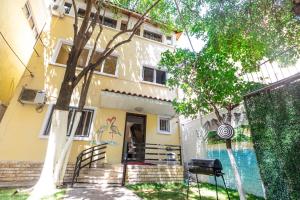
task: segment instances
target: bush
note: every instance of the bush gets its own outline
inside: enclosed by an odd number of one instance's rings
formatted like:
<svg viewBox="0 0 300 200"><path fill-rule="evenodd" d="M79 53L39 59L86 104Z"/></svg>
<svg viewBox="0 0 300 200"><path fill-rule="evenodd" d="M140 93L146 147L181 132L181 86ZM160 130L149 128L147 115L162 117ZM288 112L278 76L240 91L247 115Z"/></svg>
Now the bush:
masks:
<svg viewBox="0 0 300 200"><path fill-rule="evenodd" d="M294 81L272 90L265 90L254 95L245 98L245 105L251 130L253 143L256 153L262 179L266 189L266 195L268 199L277 200L275 199L286 200L291 199L296 200L300 200L300 173L299 169L300 163L300 153L299 149L300 145L300 83L298 77L298 81Z"/></svg>

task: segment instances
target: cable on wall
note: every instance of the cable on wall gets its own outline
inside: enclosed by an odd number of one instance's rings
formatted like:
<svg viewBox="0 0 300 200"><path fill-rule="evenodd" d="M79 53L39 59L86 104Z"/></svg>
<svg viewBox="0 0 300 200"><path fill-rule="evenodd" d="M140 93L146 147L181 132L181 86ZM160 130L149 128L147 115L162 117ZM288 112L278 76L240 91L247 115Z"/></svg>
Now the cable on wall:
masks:
<svg viewBox="0 0 300 200"><path fill-rule="evenodd" d="M7 45L13 53L25 68L30 74L30 75L33 79L34 75L33 72L28 69L28 68L17 54L12 47L8 42L2 33L1 31L0 33L1 37L2 37Z"/></svg>

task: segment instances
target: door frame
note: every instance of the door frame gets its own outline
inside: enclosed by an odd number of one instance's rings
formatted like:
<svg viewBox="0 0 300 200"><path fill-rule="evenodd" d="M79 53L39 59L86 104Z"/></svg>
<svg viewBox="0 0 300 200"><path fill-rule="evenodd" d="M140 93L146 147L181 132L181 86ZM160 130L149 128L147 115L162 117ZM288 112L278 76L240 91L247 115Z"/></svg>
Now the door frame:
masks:
<svg viewBox="0 0 300 200"><path fill-rule="evenodd" d="M146 134L147 120L147 116L146 114L142 114L136 113L126 112L125 125L123 137L122 153L121 156L121 163L125 162L124 161L124 152L125 154L124 149L125 139L127 128L127 122L128 116L134 116L143 117L144 121L143 124L144 122L144 132L143 130L144 140L146 144Z"/></svg>

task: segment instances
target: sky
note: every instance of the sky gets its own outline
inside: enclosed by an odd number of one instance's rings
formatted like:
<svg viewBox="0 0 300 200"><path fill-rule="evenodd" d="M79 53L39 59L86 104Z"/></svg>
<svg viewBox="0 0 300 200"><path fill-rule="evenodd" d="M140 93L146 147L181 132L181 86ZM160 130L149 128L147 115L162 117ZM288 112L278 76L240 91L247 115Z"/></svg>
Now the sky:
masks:
<svg viewBox="0 0 300 200"><path fill-rule="evenodd" d="M185 33L183 33L180 38L176 43L176 47L178 48L182 48L191 50L192 51L191 45L190 44L188 38ZM194 37L190 36L192 43L193 47L197 53L198 52L202 49L203 45L204 47L204 42L201 40Z"/></svg>

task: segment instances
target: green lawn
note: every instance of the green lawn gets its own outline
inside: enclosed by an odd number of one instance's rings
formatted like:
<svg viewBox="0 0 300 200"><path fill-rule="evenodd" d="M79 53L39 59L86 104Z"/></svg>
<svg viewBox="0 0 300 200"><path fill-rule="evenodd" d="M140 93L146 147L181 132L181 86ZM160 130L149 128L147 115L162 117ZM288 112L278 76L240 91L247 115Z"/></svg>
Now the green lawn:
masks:
<svg viewBox="0 0 300 200"><path fill-rule="evenodd" d="M143 183L145 184L137 184L127 185L126 187L131 190L140 197L145 200L182 200L186 199L186 195L187 187L185 184L177 183L170 184L147 183L149 184ZM216 200L215 186L210 184L205 183L201 183L201 189L200 187L201 192L202 200ZM189 196L189 200L193 200L200 199L198 193L197 187L194 183L190 189ZM228 200L225 189L221 187L218 187L219 200ZM230 200L239 200L238 194L236 190L229 190ZM263 198L257 197L253 195L247 195L247 200L263 200Z"/></svg>
<svg viewBox="0 0 300 200"><path fill-rule="evenodd" d="M12 189L0 188L0 200L26 200L29 196L29 194L28 193L20 192L16 192L19 190L15 189ZM58 200L63 199L64 196L66 191L63 189L59 191L52 196L51 197L43 198L43 200Z"/></svg>
<svg viewBox="0 0 300 200"><path fill-rule="evenodd" d="M10 189L0 188L0 200L26 200L29 196L29 194L25 193L20 193L16 191L18 190L14 189Z"/></svg>

